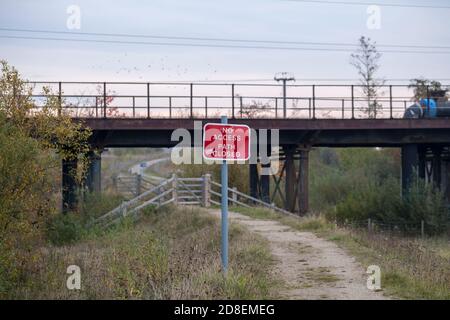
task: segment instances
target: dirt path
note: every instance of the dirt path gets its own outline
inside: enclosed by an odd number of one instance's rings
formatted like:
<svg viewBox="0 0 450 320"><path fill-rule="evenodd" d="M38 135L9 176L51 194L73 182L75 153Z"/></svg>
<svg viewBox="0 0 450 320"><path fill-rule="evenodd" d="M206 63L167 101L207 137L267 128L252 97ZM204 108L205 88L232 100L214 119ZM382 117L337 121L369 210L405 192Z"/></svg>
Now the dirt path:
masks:
<svg viewBox="0 0 450 320"><path fill-rule="evenodd" d="M261 235L269 241L271 251L277 262L274 272L277 279L282 279L286 284L285 288L281 293L281 298L286 299L339 299L352 300L359 299L363 300L386 299L382 293L369 291L366 286L367 276L363 267L356 262L354 258L350 256L342 249L332 242L322 239L309 232L300 232L273 220L260 220L251 218L238 213L230 212L230 220L246 227L251 231ZM220 210L210 210L216 216L220 217Z"/></svg>

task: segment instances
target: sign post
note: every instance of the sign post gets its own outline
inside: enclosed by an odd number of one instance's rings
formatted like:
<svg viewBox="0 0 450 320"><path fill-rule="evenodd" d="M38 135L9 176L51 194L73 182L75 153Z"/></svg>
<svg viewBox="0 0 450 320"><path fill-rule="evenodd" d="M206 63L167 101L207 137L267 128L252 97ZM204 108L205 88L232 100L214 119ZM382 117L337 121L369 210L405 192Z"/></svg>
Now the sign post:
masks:
<svg viewBox="0 0 450 320"><path fill-rule="evenodd" d="M222 163L221 174L221 192L222 196L221 207L221 232L222 242L221 240L222 246L222 261L223 273L226 274L228 269L228 166L227 161L225 158ZM221 116L221 124L227 124L228 120L226 116Z"/></svg>
<svg viewBox="0 0 450 320"><path fill-rule="evenodd" d="M225 275L228 269L228 165L227 161L232 160L240 160L247 161L250 157L250 127L243 125L236 125L228 124L228 120L226 116L221 116L221 124L213 123L209 123L205 124L203 132L203 158L210 160L222 160L221 175L221 252L222 268Z"/></svg>

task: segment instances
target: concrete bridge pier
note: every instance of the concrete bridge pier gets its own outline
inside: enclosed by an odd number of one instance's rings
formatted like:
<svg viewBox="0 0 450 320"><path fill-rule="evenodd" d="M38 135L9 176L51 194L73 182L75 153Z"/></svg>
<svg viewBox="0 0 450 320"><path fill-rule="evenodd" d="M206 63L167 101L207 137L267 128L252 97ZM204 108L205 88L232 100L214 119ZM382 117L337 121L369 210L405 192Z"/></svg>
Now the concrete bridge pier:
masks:
<svg viewBox="0 0 450 320"><path fill-rule="evenodd" d="M63 213L67 213L77 208L77 185L76 181L77 161L76 159L72 159L68 160L63 160L62 163L62 209Z"/></svg>
<svg viewBox="0 0 450 320"><path fill-rule="evenodd" d="M87 191L91 192L100 193L101 191L101 151L93 151L89 153L89 164L86 177L86 183Z"/></svg>

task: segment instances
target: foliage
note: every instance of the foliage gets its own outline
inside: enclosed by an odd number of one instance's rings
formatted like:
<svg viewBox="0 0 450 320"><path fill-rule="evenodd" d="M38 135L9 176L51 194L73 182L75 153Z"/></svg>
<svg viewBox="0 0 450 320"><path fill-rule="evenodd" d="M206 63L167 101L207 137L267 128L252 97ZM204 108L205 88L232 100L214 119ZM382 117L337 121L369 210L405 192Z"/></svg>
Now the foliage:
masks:
<svg viewBox="0 0 450 320"><path fill-rule="evenodd" d="M310 166L310 197L311 207L314 211L319 212L332 208L351 194L365 188L376 180L381 184L390 177L400 179L399 173L400 169L399 163L400 157L398 150L393 149L357 148L351 149L316 149L311 152L311 163L315 164Z"/></svg>
<svg viewBox="0 0 450 320"><path fill-rule="evenodd" d="M60 108L61 104L58 97L45 87L42 94L46 97L38 102L32 99L33 88L21 78L17 70L10 66L4 61L0 61L2 72L0 79L0 183L1 187L0 194L0 297L11 286L22 278L25 266L33 261L39 253L36 249L43 241L43 231L48 220L58 210L57 201L59 190L60 159L84 158L89 146L87 141L91 131L83 129L81 123L76 123ZM83 169L76 177L82 179Z"/></svg>
<svg viewBox="0 0 450 320"><path fill-rule="evenodd" d="M49 241L53 244L58 245L64 245L74 243L81 239L85 229L80 217L74 214L64 215L58 214L53 217L48 223L47 228L47 237Z"/></svg>
<svg viewBox="0 0 450 320"><path fill-rule="evenodd" d="M361 78L360 82L362 87L363 94L367 100L367 106L363 109L369 118L376 118L378 113L382 109L382 105L378 102L378 98L380 95L379 89L386 81L376 78L376 74L380 67L379 62L382 54L378 51L374 42L369 38L362 36L359 40L359 47L355 53L351 55L351 59L350 63L357 69L358 74Z"/></svg>
<svg viewBox="0 0 450 320"><path fill-rule="evenodd" d="M413 101L417 102L421 100L429 97L433 98L443 98L448 100L447 91L448 93L448 88L443 88L441 83L438 81L430 80L423 78L419 78L410 80L410 84L408 87L414 89L414 94Z"/></svg>
<svg viewBox="0 0 450 320"><path fill-rule="evenodd" d="M4 290L13 285L21 276L20 267L34 256L30 251L32 246L40 239L43 226L48 215L55 211L56 205L53 193L55 189L53 184L56 164L54 155L40 148L40 144L35 140L27 136L5 118L4 114L0 112L0 242L0 298Z"/></svg>
<svg viewBox="0 0 450 320"><path fill-rule="evenodd" d="M83 128L81 123L73 122L70 116L66 111L61 109L61 103L57 94L52 93L50 89L44 87L42 93L45 97L44 104L38 107L32 98L33 88L25 81L21 79L17 70L9 66L5 61L1 61L2 69L2 75L0 81L0 109L12 124L18 128L26 135L38 141L43 149L49 149L56 150L59 155L65 159L72 159L88 153L89 147L87 140L91 134L90 130Z"/></svg>
<svg viewBox="0 0 450 320"><path fill-rule="evenodd" d="M406 197L402 197L400 182L399 151L394 149L356 149L318 151L314 151L312 155L315 165L311 169L311 206L316 211L326 212L329 219L341 223L354 223L366 226L369 218L381 224L385 228L394 228L405 231L420 233L421 221L425 221L425 231L430 234L442 233L446 230L447 222L447 211L442 193L421 181L416 181ZM330 152L336 153L331 157Z"/></svg>

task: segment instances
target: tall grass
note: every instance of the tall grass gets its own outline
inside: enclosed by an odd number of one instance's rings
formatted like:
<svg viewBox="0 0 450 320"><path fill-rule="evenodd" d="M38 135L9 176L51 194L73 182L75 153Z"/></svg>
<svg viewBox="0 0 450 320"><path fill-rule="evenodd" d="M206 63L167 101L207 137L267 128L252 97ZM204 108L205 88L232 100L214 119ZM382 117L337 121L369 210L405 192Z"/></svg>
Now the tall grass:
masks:
<svg viewBox="0 0 450 320"><path fill-rule="evenodd" d="M276 284L271 275L271 266L273 262L266 242L261 238L232 223L230 230L230 271L225 279L221 273L220 256L220 228L216 219L197 208L167 208L163 211L148 211L139 226L127 223L100 235L65 246L48 246L41 249L42 253L41 257L30 269L29 275L23 284L10 293L9 298L54 299L242 299L263 299L272 297L276 292ZM67 276L66 267L73 264L80 266L82 273L82 291L68 291L65 286Z"/></svg>

